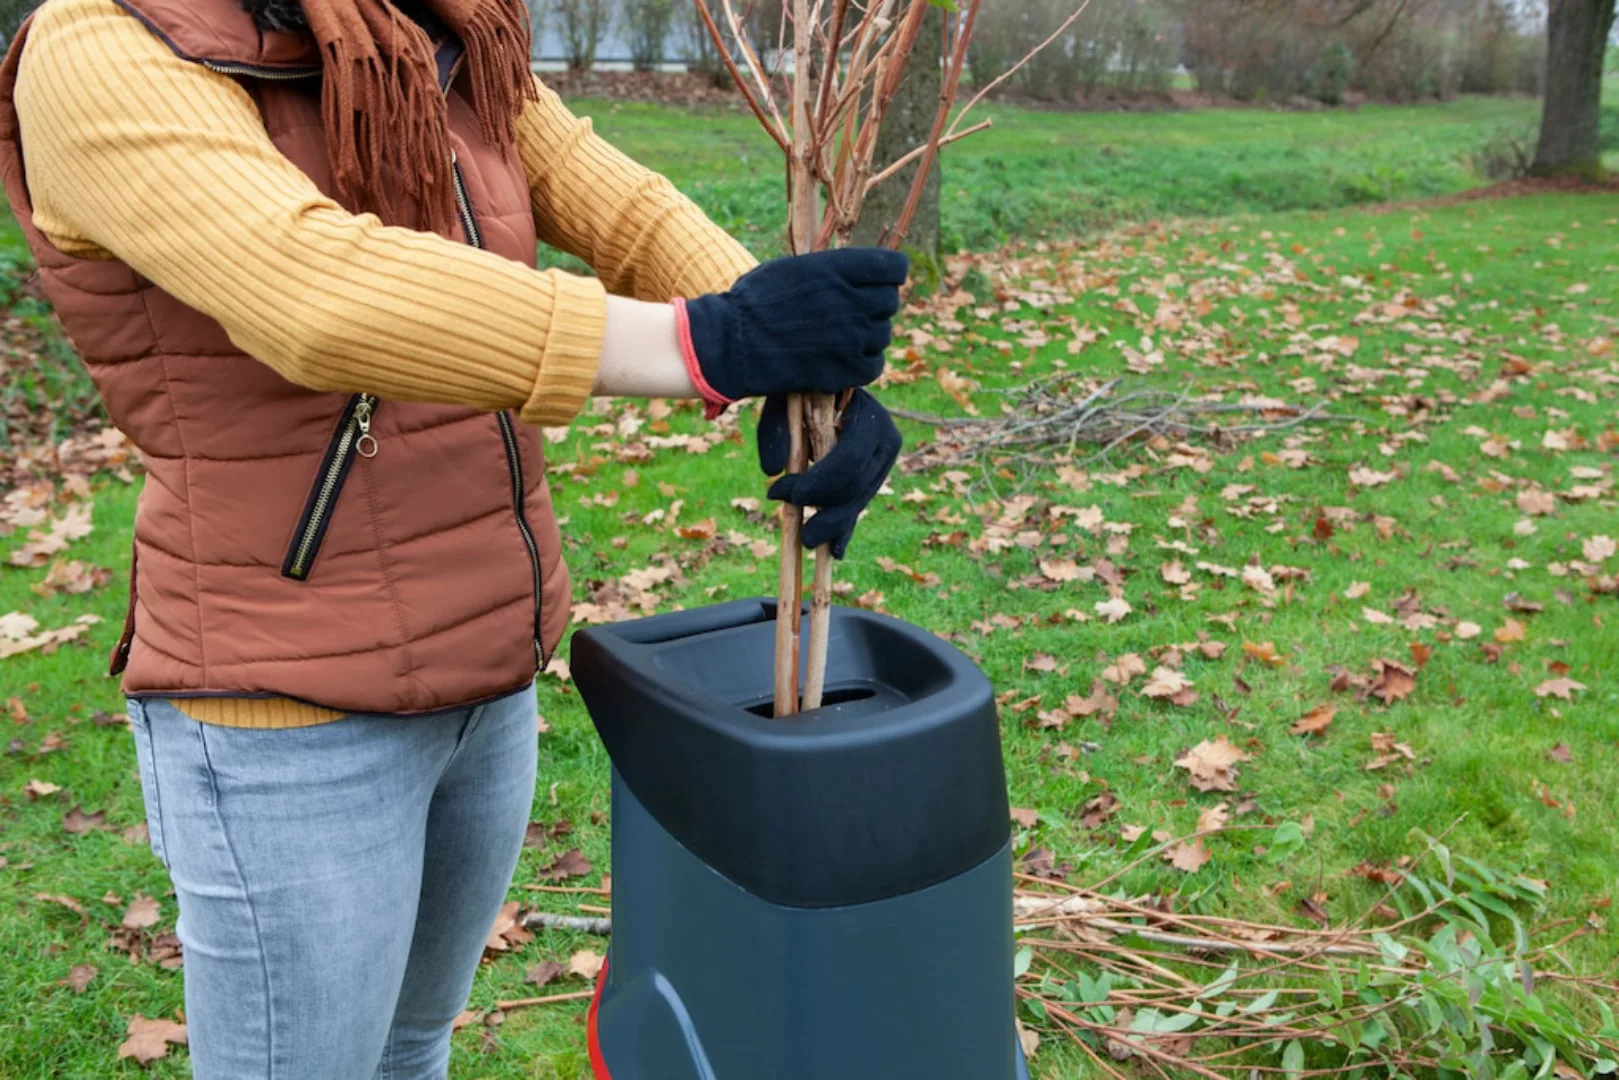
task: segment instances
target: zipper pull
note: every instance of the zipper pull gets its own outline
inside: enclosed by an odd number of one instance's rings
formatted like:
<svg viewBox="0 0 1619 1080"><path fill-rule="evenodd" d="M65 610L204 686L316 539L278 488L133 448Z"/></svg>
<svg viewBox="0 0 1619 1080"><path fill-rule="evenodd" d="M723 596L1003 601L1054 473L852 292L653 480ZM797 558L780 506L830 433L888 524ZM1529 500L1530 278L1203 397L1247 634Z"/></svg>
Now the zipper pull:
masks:
<svg viewBox="0 0 1619 1080"><path fill-rule="evenodd" d="M373 411L375 399L367 395L362 397L355 407L354 418L358 425L360 434L355 446L356 452L368 459L375 457L379 448L378 442L370 432L371 416Z"/></svg>

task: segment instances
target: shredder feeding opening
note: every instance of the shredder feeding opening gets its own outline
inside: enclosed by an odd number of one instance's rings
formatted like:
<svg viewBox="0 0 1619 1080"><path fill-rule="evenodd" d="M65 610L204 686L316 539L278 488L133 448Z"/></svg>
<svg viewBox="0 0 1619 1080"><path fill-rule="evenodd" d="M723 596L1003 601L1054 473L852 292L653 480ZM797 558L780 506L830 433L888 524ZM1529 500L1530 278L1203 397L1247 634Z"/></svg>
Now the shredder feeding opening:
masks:
<svg viewBox="0 0 1619 1080"><path fill-rule="evenodd" d="M925 630L876 613L833 608L827 683L832 692L824 708L779 721L768 715L773 683L774 604L756 599L582 630L573 637L572 674L622 780L653 817L683 845L737 884L772 902L807 907L860 903L926 887L989 859L1009 838L1008 814L993 693L986 679L957 649Z"/></svg>

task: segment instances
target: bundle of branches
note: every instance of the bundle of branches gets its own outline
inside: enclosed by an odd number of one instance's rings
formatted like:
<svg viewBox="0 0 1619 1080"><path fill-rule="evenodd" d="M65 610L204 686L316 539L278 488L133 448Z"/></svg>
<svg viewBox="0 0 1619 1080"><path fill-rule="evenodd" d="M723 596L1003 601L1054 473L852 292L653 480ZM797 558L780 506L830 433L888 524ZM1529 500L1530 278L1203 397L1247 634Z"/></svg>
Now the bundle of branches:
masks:
<svg viewBox="0 0 1619 1080"><path fill-rule="evenodd" d="M1062 373L995 393L1004 395L1002 415L986 418L949 418L904 411L895 414L935 427L935 438L905 457L906 469L975 466L1004 478L1025 479L1033 469L1057 463L1071 463L1080 447L1095 448L1082 463L1094 462L1129 444L1161 437L1179 441L1198 438L1224 448L1239 440L1304 425L1345 419L1328 413L1324 401L1305 407L1262 397L1233 402L1145 386L1129 387L1119 378L1104 380L1073 373Z"/></svg>
<svg viewBox="0 0 1619 1080"><path fill-rule="evenodd" d="M1329 1076L1584 1077L1619 1072L1619 1028L1609 1002L1619 999L1619 984L1578 973L1563 949L1571 940L1600 931L1594 923L1563 920L1532 926L1523 914L1538 909L1547 887L1538 881L1497 871L1450 853L1439 841L1424 837L1436 875L1422 874L1423 861L1395 873L1382 900L1346 926L1301 928L1178 912L1162 902L1102 892L1128 869L1089 889L1025 876L1014 905L1023 945L1018 954L1020 1009L1036 1030L1078 1046L1104 1075L1123 1079L1118 1062L1132 1062L1131 1075L1194 1075L1208 1078ZM1186 840L1147 849L1132 867Z"/></svg>
<svg viewBox="0 0 1619 1080"><path fill-rule="evenodd" d="M989 126L988 122L965 128L960 125L975 103L1021 67L1026 58L979 92L951 119L981 1L969 0L948 22L944 68L936 113L927 141L895 162L876 162L877 138L926 18L945 18L956 6L943 0L797 0L782 4L777 58L792 57L789 103L780 104L781 72L767 69L731 0L721 0L718 17L707 0L694 0L715 47L756 117L787 157L790 249L797 255L848 243L871 189L915 163L913 183L898 219L888 225L882 242L895 249L902 246L941 146ZM829 627L832 559L824 548L816 551L802 703L798 698L802 592L801 511L787 507L782 516L775 677L775 713L782 717L821 704ZM794 395L788 408L792 447L788 469L797 473L828 453L835 441L837 404L825 395ZM1078 18L1078 10L1045 43L1049 43Z"/></svg>

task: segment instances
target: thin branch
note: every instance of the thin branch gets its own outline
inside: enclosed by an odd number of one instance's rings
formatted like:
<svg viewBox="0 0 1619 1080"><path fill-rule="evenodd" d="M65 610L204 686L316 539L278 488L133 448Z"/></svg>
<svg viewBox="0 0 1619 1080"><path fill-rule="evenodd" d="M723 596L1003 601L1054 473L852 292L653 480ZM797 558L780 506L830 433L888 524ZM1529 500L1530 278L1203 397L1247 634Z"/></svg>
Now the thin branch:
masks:
<svg viewBox="0 0 1619 1080"><path fill-rule="evenodd" d="M954 133L957 127L965 117L985 96L1004 83L1042 51L1069 29L1088 7L1089 0L1085 1L1048 37L999 76L988 83L974 95L962 109L950 127L950 133Z"/></svg>
<svg viewBox="0 0 1619 1080"><path fill-rule="evenodd" d="M765 113L760 104L748 87L720 30L705 0L694 0L697 6L706 28L733 80L738 89L766 131L784 152L788 152L789 148L785 137L781 130ZM776 112L772 101L771 112Z"/></svg>

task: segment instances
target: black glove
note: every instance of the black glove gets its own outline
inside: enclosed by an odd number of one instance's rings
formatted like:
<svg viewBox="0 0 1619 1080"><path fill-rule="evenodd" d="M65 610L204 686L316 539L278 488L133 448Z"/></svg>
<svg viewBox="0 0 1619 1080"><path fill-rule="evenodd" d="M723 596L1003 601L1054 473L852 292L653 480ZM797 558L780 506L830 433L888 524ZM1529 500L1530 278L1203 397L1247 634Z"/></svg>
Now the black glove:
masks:
<svg viewBox="0 0 1619 1080"><path fill-rule="evenodd" d="M901 449L902 438L887 410L865 390L855 390L840 417L838 440L827 456L802 473L780 476L768 490L768 497L795 505L818 507L818 512L803 525L802 544L811 549L827 543L833 556L842 560L860 514L880 490ZM769 396L760 417L757 436L760 464L767 476L780 473L786 468L790 445L785 396Z"/></svg>
<svg viewBox="0 0 1619 1080"><path fill-rule="evenodd" d="M892 339L892 319L900 307L899 291L908 274L908 257L895 251L855 248L781 258L760 265L743 276L726 292L685 301L692 346L703 377L712 389L731 400L799 391L834 392L872 382L883 370L884 352Z"/></svg>

